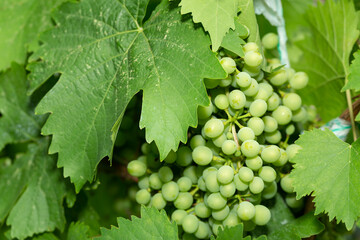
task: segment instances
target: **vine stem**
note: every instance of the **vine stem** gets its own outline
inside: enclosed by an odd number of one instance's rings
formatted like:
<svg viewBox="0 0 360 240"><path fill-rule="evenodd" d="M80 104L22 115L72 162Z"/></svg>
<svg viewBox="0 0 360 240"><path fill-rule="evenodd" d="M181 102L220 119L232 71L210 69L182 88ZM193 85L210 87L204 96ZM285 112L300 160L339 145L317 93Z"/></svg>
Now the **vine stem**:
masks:
<svg viewBox="0 0 360 240"><path fill-rule="evenodd" d="M346 95L347 103L349 111L350 119L352 128L354 143L357 139L356 127L355 123L354 114L352 104L351 93L349 89L347 90L346 91ZM345 81L345 85L346 85L348 81L348 77L346 75Z"/></svg>

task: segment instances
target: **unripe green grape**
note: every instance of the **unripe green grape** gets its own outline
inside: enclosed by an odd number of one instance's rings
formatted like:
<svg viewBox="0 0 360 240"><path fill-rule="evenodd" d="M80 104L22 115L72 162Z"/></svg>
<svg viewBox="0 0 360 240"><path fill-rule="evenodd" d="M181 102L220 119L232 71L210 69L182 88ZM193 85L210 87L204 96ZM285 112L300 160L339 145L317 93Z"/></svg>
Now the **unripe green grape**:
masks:
<svg viewBox="0 0 360 240"><path fill-rule="evenodd" d="M193 160L196 164L204 166L204 165L208 165L212 161L213 155L212 151L207 147L205 146L198 146L193 150L192 155Z"/></svg>
<svg viewBox="0 0 360 240"><path fill-rule="evenodd" d="M197 110L199 120L200 119L206 119L210 117L213 112L214 107L213 106L212 102L210 100L210 105L208 106L199 106Z"/></svg>
<svg viewBox="0 0 360 240"><path fill-rule="evenodd" d="M302 198L298 200L296 199L296 195L294 194L289 194L285 197L285 201L287 205L291 208L296 209L301 209L303 207L304 203L304 199Z"/></svg>
<svg viewBox="0 0 360 240"><path fill-rule="evenodd" d="M291 120L295 122L302 122L307 120L307 110L306 112L305 108L302 107L296 111L294 111L292 115L292 119Z"/></svg>
<svg viewBox="0 0 360 240"><path fill-rule="evenodd" d="M283 190L288 193L293 193L294 191L293 183L293 179L288 176L290 175L287 175L283 177L280 182L280 185Z"/></svg>
<svg viewBox="0 0 360 240"><path fill-rule="evenodd" d="M240 203L237 210L237 214L238 216L241 220L246 221L251 220L255 215L255 208L253 204L249 202L245 201L244 201Z"/></svg>
<svg viewBox="0 0 360 240"><path fill-rule="evenodd" d="M184 169L183 174L186 177L190 178L193 184L196 184L198 179L196 172L196 167L192 165L193 166L189 166Z"/></svg>
<svg viewBox="0 0 360 240"><path fill-rule="evenodd" d="M183 227L184 232L189 233L191 234L196 232L199 226L199 220L196 216L189 214L183 218L182 225L182 229Z"/></svg>
<svg viewBox="0 0 360 240"><path fill-rule="evenodd" d="M178 209L182 209L185 210L189 208L190 208L193 203L193 196L188 192L180 192L174 202L174 206Z"/></svg>
<svg viewBox="0 0 360 240"><path fill-rule="evenodd" d="M257 155L258 155L259 151L260 151L260 147L258 143L254 140L247 140L243 142L241 146L241 152L247 157L253 157Z"/></svg>
<svg viewBox="0 0 360 240"><path fill-rule="evenodd" d="M292 124L288 125L285 130L285 131L287 135L292 135L295 131L295 126Z"/></svg>
<svg viewBox="0 0 360 240"><path fill-rule="evenodd" d="M204 127L204 131L206 136L210 138L215 138L219 136L223 133L224 129L224 125L223 122L219 119L209 119L211 120L207 121Z"/></svg>
<svg viewBox="0 0 360 240"><path fill-rule="evenodd" d="M243 113L244 109L245 108L240 109L236 110L238 109L234 109L230 106L228 109L230 115L233 117L237 114L237 115L241 115Z"/></svg>
<svg viewBox="0 0 360 240"><path fill-rule="evenodd" d="M245 162L247 167L254 171L256 171L262 167L263 163L263 160L258 156L257 156L250 158L246 158L246 161Z"/></svg>
<svg viewBox="0 0 360 240"><path fill-rule="evenodd" d="M243 182L247 182L247 183L252 181L254 177L254 173L253 172L250 168L246 167L241 167L239 170L238 175L241 181Z"/></svg>
<svg viewBox="0 0 360 240"><path fill-rule="evenodd" d="M268 63L268 67L270 67L270 69L274 69L280 66L281 66L281 62L279 58L269 58L271 59L267 59Z"/></svg>
<svg viewBox="0 0 360 240"><path fill-rule="evenodd" d="M234 60L233 59L228 57L225 57L220 60L220 63L225 71L228 73L226 74L230 74L234 72L236 68L236 64Z"/></svg>
<svg viewBox="0 0 360 240"><path fill-rule="evenodd" d="M295 70L294 69L285 67L286 68L284 68L287 73L287 77L289 81L294 75L295 73Z"/></svg>
<svg viewBox="0 0 360 240"><path fill-rule="evenodd" d="M236 191L236 187L234 182L230 182L230 183L223 185L220 186L220 192L223 196L228 198L233 196L234 195Z"/></svg>
<svg viewBox="0 0 360 240"><path fill-rule="evenodd" d="M140 189L136 194L136 202L139 204L145 205L149 203L151 198L151 194L145 189Z"/></svg>
<svg viewBox="0 0 360 240"><path fill-rule="evenodd" d="M311 105L312 106L308 106L307 110L306 108L307 112L307 120L313 122L316 120L317 116L317 111L315 106Z"/></svg>
<svg viewBox="0 0 360 240"><path fill-rule="evenodd" d="M283 102L284 106L288 107L290 110L294 111L298 110L301 106L302 102L301 98L298 94L294 93L288 93L286 94L285 94L282 100L283 100Z"/></svg>
<svg viewBox="0 0 360 240"><path fill-rule="evenodd" d="M213 89L217 87L219 83L219 79L204 79L204 83L206 88L209 89Z"/></svg>
<svg viewBox="0 0 360 240"><path fill-rule="evenodd" d="M159 210L163 209L164 207L165 209L166 204L166 200L164 199L162 194L160 193L156 193L151 199L150 205L154 207Z"/></svg>
<svg viewBox="0 0 360 240"><path fill-rule="evenodd" d="M237 135L240 141L245 142L243 141L250 140L254 140L255 138L255 134L253 130L251 128L247 127L245 127L241 128L238 132Z"/></svg>
<svg viewBox="0 0 360 240"><path fill-rule="evenodd" d="M259 177L265 182L271 182L275 181L276 177L276 172L272 167L268 166L263 166L263 167L259 169Z"/></svg>
<svg viewBox="0 0 360 240"><path fill-rule="evenodd" d="M139 156L137 160L143 162L145 164L147 164L147 157L144 155L140 156ZM149 147L150 149L150 144Z"/></svg>
<svg viewBox="0 0 360 240"><path fill-rule="evenodd" d="M279 106L278 108L273 111L272 116L278 123L280 125L284 125L288 124L291 120L292 116L292 112L291 111L288 107L284 106Z"/></svg>
<svg viewBox="0 0 360 240"><path fill-rule="evenodd" d="M271 49L275 48L278 44L279 43L279 39L277 35L278 34L272 33L268 33L264 35L262 39L262 43L264 48L267 49Z"/></svg>
<svg viewBox="0 0 360 240"><path fill-rule="evenodd" d="M262 198L266 199L270 199L272 198L276 195L277 191L277 185L275 181L274 181L269 184L269 185L265 187L261 195L262 197Z"/></svg>
<svg viewBox="0 0 360 240"><path fill-rule="evenodd" d="M271 217L271 213L269 209L266 207L262 205L256 205L255 208L255 215L253 219L253 222L257 225L261 226L266 225L269 221Z"/></svg>
<svg viewBox="0 0 360 240"><path fill-rule="evenodd" d="M271 74L269 78L272 85L276 86L280 86L284 84L288 80L287 77L287 72L283 69L281 69Z"/></svg>
<svg viewBox="0 0 360 240"><path fill-rule="evenodd" d="M264 131L267 132L273 132L278 129L278 124L277 122L273 117L269 116L264 116L262 119L264 123Z"/></svg>
<svg viewBox="0 0 360 240"><path fill-rule="evenodd" d="M242 88L246 88L249 87L252 82L251 76L248 73L244 72L239 72L235 77L237 85Z"/></svg>
<svg viewBox="0 0 360 240"><path fill-rule="evenodd" d="M197 203L194 209L196 215L201 218L207 218L211 216L212 210L210 208L206 206L204 202L200 202L198 203Z"/></svg>
<svg viewBox="0 0 360 240"><path fill-rule="evenodd" d="M267 101L268 109L270 111L272 111L276 109L280 104L281 100L278 94L274 92L273 94L272 92L272 94Z"/></svg>
<svg viewBox="0 0 360 240"><path fill-rule="evenodd" d="M231 182L233 180L234 176L234 169L229 166L222 166L217 172L217 179L219 183L223 184L227 184Z"/></svg>
<svg viewBox="0 0 360 240"><path fill-rule="evenodd" d="M251 80L251 84L247 87L243 88L241 88L243 93L247 96L250 97L255 96L257 93L259 89L259 86L256 80L252 78Z"/></svg>
<svg viewBox="0 0 360 240"><path fill-rule="evenodd" d="M230 208L226 205L225 207L219 210L213 210L212 212L212 216L215 220L222 221L228 216L230 212Z"/></svg>
<svg viewBox="0 0 360 240"><path fill-rule="evenodd" d="M206 184L204 179L202 175L201 177L199 177L198 181L198 185L199 189L205 192L206 190L207 192Z"/></svg>
<svg viewBox="0 0 360 240"><path fill-rule="evenodd" d="M240 220L236 212L229 211L231 212L229 214L223 222L223 225L228 227L232 227L237 225L240 224Z"/></svg>
<svg viewBox="0 0 360 240"><path fill-rule="evenodd" d="M179 191L184 192L186 192L190 190L192 186L192 182L190 178L184 176L182 177L177 180L177 184L179 188Z"/></svg>
<svg viewBox="0 0 360 240"><path fill-rule="evenodd" d="M176 222L177 225L182 225L183 219L189 214L184 210L178 209L174 211L171 216L171 220Z"/></svg>
<svg viewBox="0 0 360 240"><path fill-rule="evenodd" d="M171 150L167 156L164 160L165 162L170 164L175 162L177 158L177 153L172 150Z"/></svg>
<svg viewBox="0 0 360 240"><path fill-rule="evenodd" d="M265 137L266 141L272 144L278 144L281 140L282 136L280 132L281 131L276 130L276 131L269 133L265 133Z"/></svg>
<svg viewBox="0 0 360 240"><path fill-rule="evenodd" d="M139 177L143 176L146 172L147 168L146 164L138 160L134 160L130 162L129 162L127 166L127 169L130 175L137 177Z"/></svg>
<svg viewBox="0 0 360 240"><path fill-rule="evenodd" d="M256 67L260 66L263 60L263 58L261 54L259 52L255 51L249 51L251 52L246 52L244 57L244 61L246 65L252 67Z"/></svg>
<svg viewBox="0 0 360 240"><path fill-rule="evenodd" d="M254 194L258 194L262 192L264 188L264 181L259 177L254 177L254 179L250 182L249 186L249 190Z"/></svg>
<svg viewBox="0 0 360 240"><path fill-rule="evenodd" d="M264 72L265 71L260 70L258 75L254 77L255 80L259 82L263 80L265 75Z"/></svg>
<svg viewBox="0 0 360 240"><path fill-rule="evenodd" d="M145 142L145 144L144 142L141 146L141 152L144 154L148 154L150 151L150 145L149 144Z"/></svg>
<svg viewBox="0 0 360 240"><path fill-rule="evenodd" d="M255 51L259 51L259 47L256 43L252 42L247 42L249 43L246 43L243 47L244 52Z"/></svg>
<svg viewBox="0 0 360 240"><path fill-rule="evenodd" d="M258 136L262 134L264 130L264 123L262 119L258 117L253 117L249 119L247 123L247 127L251 128L254 132L256 136Z"/></svg>
<svg viewBox="0 0 360 240"><path fill-rule="evenodd" d="M242 181L240 180L242 179L240 179L238 174L237 173L234 177L234 181L236 189L239 191L244 191L248 189L248 184Z"/></svg>
<svg viewBox="0 0 360 240"><path fill-rule="evenodd" d="M286 152L289 159L292 159L302 148L302 147L296 144L290 144L292 145L288 145L287 149L286 147Z"/></svg>
<svg viewBox="0 0 360 240"><path fill-rule="evenodd" d="M191 149L194 149L199 146L205 146L206 142L204 138L200 135L196 135L192 137L190 141L190 145Z"/></svg>
<svg viewBox="0 0 360 240"><path fill-rule="evenodd" d="M227 203L227 199L224 197L219 193L211 193L207 198L207 205L214 210L219 210L225 207Z"/></svg>
<svg viewBox="0 0 360 240"><path fill-rule="evenodd" d="M236 89L230 92L228 97L230 106L234 109L238 110L244 107L246 102L246 98L245 94L241 91Z"/></svg>
<svg viewBox="0 0 360 240"><path fill-rule="evenodd" d="M261 65L257 66L258 67L253 67L246 65L245 64L242 70L244 72L248 73L252 78L256 80L257 76L259 76L261 72Z"/></svg>
<svg viewBox="0 0 360 240"><path fill-rule="evenodd" d="M158 173L160 180L164 183L171 181L173 178L173 173L171 169L167 166L164 166L159 169Z"/></svg>
<svg viewBox="0 0 360 240"><path fill-rule="evenodd" d="M223 227L222 223L217 221L217 222L212 225L212 232L215 233L213 234L217 236L219 233L220 229L223 230L224 230L224 225Z"/></svg>
<svg viewBox="0 0 360 240"><path fill-rule="evenodd" d="M217 172L217 168L213 167L208 167L203 171L202 175L204 179L205 181L205 179L209 173L214 172L216 173Z"/></svg>
<svg viewBox="0 0 360 240"><path fill-rule="evenodd" d="M181 148L180 146L177 152L177 156L176 163L179 165L184 167L190 165L192 161L192 152L190 148L186 146L182 146Z"/></svg>
<svg viewBox="0 0 360 240"><path fill-rule="evenodd" d="M227 78L223 79L220 80L219 85L219 86L225 88L223 87L227 87L231 85L232 81L232 76L228 76Z"/></svg>
<svg viewBox="0 0 360 240"><path fill-rule="evenodd" d="M289 81L291 88L298 90L303 88L307 85L309 80L308 75L304 72L298 72L294 74L294 75Z"/></svg>
<svg viewBox="0 0 360 240"><path fill-rule="evenodd" d="M263 160L264 161L268 163L272 163L276 161L280 158L281 155L280 148L274 145L272 145L264 148L261 153L261 157Z"/></svg>
<svg viewBox="0 0 360 240"><path fill-rule="evenodd" d="M224 141L224 142L221 147L223 153L227 155L232 155L236 152L237 148L237 146L235 142L236 141L231 140L228 140Z"/></svg>
<svg viewBox="0 0 360 240"><path fill-rule="evenodd" d="M179 193L179 189L178 184L172 181L165 183L162 187L162 194L163 196L166 201L174 201L177 197Z"/></svg>
<svg viewBox="0 0 360 240"><path fill-rule="evenodd" d="M211 192L219 192L220 190L220 185L217 179L217 171L215 172L211 172L207 174L204 178L207 190Z"/></svg>
<svg viewBox="0 0 360 240"><path fill-rule="evenodd" d="M288 156L285 150L281 149L280 150L280 154L281 152L280 158L276 161L272 163L275 166L280 167L278 166L283 166L287 163L288 159Z"/></svg>
<svg viewBox="0 0 360 240"><path fill-rule="evenodd" d="M254 99L261 99L265 101L267 101L273 93L273 88L269 83L265 82L261 82L260 84L259 82L259 89L258 93L254 96Z"/></svg>
<svg viewBox="0 0 360 240"><path fill-rule="evenodd" d="M249 110L250 114L254 117L260 117L264 115L266 113L267 109L267 104L264 100L260 99L258 99L251 103Z"/></svg>
<svg viewBox="0 0 360 240"><path fill-rule="evenodd" d="M223 110L229 107L229 101L228 97L224 94L220 94L216 96L214 102L215 106L219 109Z"/></svg>
<svg viewBox="0 0 360 240"><path fill-rule="evenodd" d="M149 186L149 177L145 176L141 178L140 178L138 182L138 187L141 189L145 189L149 188L150 184Z"/></svg>
<svg viewBox="0 0 360 240"><path fill-rule="evenodd" d="M152 189L157 190L161 189L161 188L163 184L160 178L158 173L152 173L149 178L149 184Z"/></svg>
<svg viewBox="0 0 360 240"><path fill-rule="evenodd" d="M198 239L204 239L208 238L209 235L211 235L210 229L209 225L201 221L199 221L199 226L196 232L195 233L195 237Z"/></svg>
<svg viewBox="0 0 360 240"><path fill-rule="evenodd" d="M221 148L222 144L227 140L227 138L225 134L221 134L219 137L212 139L214 145L217 147Z"/></svg>

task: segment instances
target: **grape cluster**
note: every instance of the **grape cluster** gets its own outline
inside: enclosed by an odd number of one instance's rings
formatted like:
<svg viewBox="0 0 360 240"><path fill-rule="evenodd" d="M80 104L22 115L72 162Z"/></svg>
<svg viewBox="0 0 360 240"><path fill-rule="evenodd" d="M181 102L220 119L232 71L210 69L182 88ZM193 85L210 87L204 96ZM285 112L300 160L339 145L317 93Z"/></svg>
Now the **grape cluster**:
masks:
<svg viewBox="0 0 360 240"><path fill-rule="evenodd" d="M198 107L199 127L190 130L191 136L189 143L179 147L178 152L171 152L161 164L158 160L156 147L145 143L141 148L144 155L128 163L128 171L131 175L139 178L138 185L140 189L136 195L136 201L140 204L152 206L158 209L166 208L169 215L183 230L183 237L194 236L199 239L207 239L213 234L217 235L220 228L229 227L243 223L246 231L251 231L257 225L262 226L267 224L272 216L270 210L262 203L276 195L280 185L287 204L294 209L302 208L302 200L296 200L293 190L292 181L287 174L291 169L291 164L287 162L299 151L300 146L288 143L291 135L296 132L297 124L308 120L307 109L303 107L301 97L293 91L306 87L309 77L303 72L296 72L292 69L281 67L278 60L272 58L266 65L257 44L250 42L243 46L245 57L234 59L221 51L219 55L221 65L228 74L227 79L205 79L204 82L210 96L210 105ZM263 37L263 45L267 48L276 47L277 35Z"/></svg>

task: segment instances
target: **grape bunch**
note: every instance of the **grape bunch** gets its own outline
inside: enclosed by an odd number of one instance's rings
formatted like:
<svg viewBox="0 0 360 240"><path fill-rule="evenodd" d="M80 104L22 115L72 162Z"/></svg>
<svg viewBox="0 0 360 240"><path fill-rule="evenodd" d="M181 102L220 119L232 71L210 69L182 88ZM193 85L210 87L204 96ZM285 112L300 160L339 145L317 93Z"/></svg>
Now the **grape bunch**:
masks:
<svg viewBox="0 0 360 240"><path fill-rule="evenodd" d="M204 83L209 92L210 106L199 106L198 111L199 126L190 130L191 137L188 144L180 146L177 152L170 152L163 162L159 162L157 148L152 144L145 143L141 149L144 155L130 162L127 167L129 174L138 178L139 190L136 195L136 201L140 204L166 210L172 220L180 226L182 239L194 237L198 239L208 239L212 234L217 235L220 228L229 227L243 223L245 231L251 231L257 226L266 225L271 218L271 212L266 206L266 200L271 199L279 192L284 196L287 204L296 210L302 207L302 200L296 200L292 185L292 179L287 176L292 167L288 160L294 157L301 147L289 142L291 135L297 134L298 124L308 121L308 111L302 104L301 97L294 91L304 88L308 82L308 76L303 72L296 72L292 69L282 67L278 59L271 59L266 62L256 43L249 42L242 46L245 54L244 58L234 58L224 50L219 53L220 63L229 76L224 79L205 79ZM263 37L263 45L267 50L277 46L277 36L272 35Z"/></svg>

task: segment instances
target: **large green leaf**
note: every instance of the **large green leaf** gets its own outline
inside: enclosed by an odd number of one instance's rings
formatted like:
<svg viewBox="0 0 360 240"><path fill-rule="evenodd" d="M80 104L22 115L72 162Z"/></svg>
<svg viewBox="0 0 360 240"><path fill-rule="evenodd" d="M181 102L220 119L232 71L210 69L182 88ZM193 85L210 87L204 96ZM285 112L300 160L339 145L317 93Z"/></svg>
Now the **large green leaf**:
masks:
<svg viewBox="0 0 360 240"><path fill-rule="evenodd" d="M55 159L47 154L48 143L44 139L35 144L29 145L28 152L16 159L14 163L11 167L6 168L0 172L0 221L3 221L9 213L6 224L11 226L11 237L22 239L47 231L53 231L55 228L63 230L65 222L64 212L62 204L65 193L65 187L64 182L60 181L61 177L61 172L55 167Z"/></svg>
<svg viewBox="0 0 360 240"><path fill-rule="evenodd" d="M360 89L360 83L359 79L360 75L360 50L358 50L358 51L354 53L354 59L351 64L349 70L348 83L344 86L342 90L344 91L350 89L354 89L355 91L359 91Z"/></svg>
<svg viewBox="0 0 360 240"><path fill-rule="evenodd" d="M183 20L178 8L167 1L163 1L146 23L142 24L148 0L127 1L107 0L85 0L75 4L65 4L54 16L58 27L40 37L44 44L32 57L33 61L40 58L44 61L30 65L33 90L37 88L50 76L57 71L62 73L60 80L39 104L36 110L38 114L52 113L42 131L46 135L53 134L53 139L49 151L59 153L58 166L64 167L64 177L70 177L78 192L85 182L93 179L97 165L101 159L107 156L111 158L114 139L126 107L131 98L139 91L143 89L143 101L140 128L146 127L146 138L148 142L155 140L163 160L171 149L177 149L179 141L186 142L188 126L197 126L196 108L200 105L207 105L209 101L201 78L224 78L226 74L215 55L209 48L210 43L202 29L195 29L191 19Z"/></svg>
<svg viewBox="0 0 360 240"><path fill-rule="evenodd" d="M350 145L336 137L330 130L326 129L323 131L318 128L299 136L301 137L295 142L303 148L292 160L295 164L294 169L290 175L294 182L293 184L298 197L309 195L314 196L315 207L315 215L324 212L328 213L330 220L336 218L337 222L343 221L349 231L360 216L360 180L359 176L360 168L360 140L357 141Z"/></svg>
<svg viewBox="0 0 360 240"><path fill-rule="evenodd" d="M11 69L0 75L0 111L1 115L0 120L0 150L2 150L5 145L9 143L16 143L33 139L39 135L40 127L28 110L29 100L26 94L26 74L24 68L16 64L13 64Z"/></svg>
<svg viewBox="0 0 360 240"><path fill-rule="evenodd" d="M316 104L320 116L326 121L338 116L346 107L346 102L345 95L340 91L344 83L344 77L348 74L349 58L351 52L354 44L359 35L357 28L358 16L354 8L353 2L348 0L341 0L337 1L327 1L323 4L319 2L318 7L310 7L306 15L312 33L299 43L299 46L303 52L303 56L300 60L292 65L295 69L307 72L310 79L307 88L299 92L305 104Z"/></svg>
<svg viewBox="0 0 360 240"><path fill-rule="evenodd" d="M38 34L48 28L52 25L50 16L51 10L67 0L48 0L44 1L34 0L2 0L0 3L0 48L1 55L0 62L0 71L10 67L12 61L22 64L25 62L26 56L28 50L32 51L36 48L38 44L37 42Z"/></svg>
<svg viewBox="0 0 360 240"><path fill-rule="evenodd" d="M324 227L319 220L317 220L313 213L309 213L298 218L295 218L289 208L286 204L281 196L278 193L275 198L266 205L270 208L271 214L271 218L269 222L266 226L255 229L255 234L257 235L266 234L268 240L298 240L315 235L323 231Z"/></svg>
<svg viewBox="0 0 360 240"><path fill-rule="evenodd" d="M104 228L101 229L101 237L94 238L100 240L115 240L119 239L124 240L154 239L178 240L178 231L177 226L175 222L171 223L168 218L164 210L159 211L154 208L149 208L142 206L141 211L141 219L133 215L131 221L127 219L122 218L118 218L118 227L113 227L109 230Z"/></svg>
<svg viewBox="0 0 360 240"><path fill-rule="evenodd" d="M221 44L224 37L230 28L235 30L234 19L237 13L238 4L238 0L182 0L179 5L181 8L181 13L183 14L192 13L193 21L197 23L201 22L205 30L208 31L211 38L212 44L212 50L217 51Z"/></svg>

